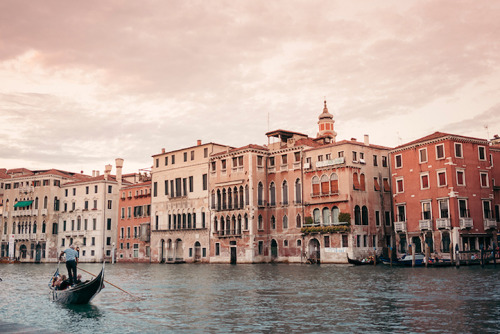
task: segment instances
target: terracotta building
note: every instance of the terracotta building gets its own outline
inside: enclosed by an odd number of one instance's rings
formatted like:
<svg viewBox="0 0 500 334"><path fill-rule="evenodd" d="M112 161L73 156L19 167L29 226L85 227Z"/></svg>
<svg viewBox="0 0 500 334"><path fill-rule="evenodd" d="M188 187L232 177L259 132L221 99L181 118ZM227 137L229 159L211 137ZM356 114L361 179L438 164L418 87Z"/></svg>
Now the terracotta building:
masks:
<svg viewBox="0 0 500 334"><path fill-rule="evenodd" d="M291 262L320 262L347 263L347 255L358 257L380 253L384 247L391 243L390 196L388 158L388 148L368 144L368 136L363 144L354 140L337 142L333 116L329 113L326 103L318 121L319 132L315 139L293 131L277 130L266 133L269 139L266 146L251 145L212 155L210 159L210 186L212 211L210 261L218 263ZM345 220L339 221L340 212L348 214L340 215Z"/></svg>
<svg viewBox="0 0 500 334"><path fill-rule="evenodd" d="M120 196L118 230L117 262L150 262L150 231L151 209L151 181L150 177L144 177L144 182L134 184L125 186L120 189Z"/></svg>
<svg viewBox="0 0 500 334"><path fill-rule="evenodd" d="M487 248L496 241L498 224L494 212L494 186L492 178L495 172L492 155L498 155L498 148L490 148L488 140L437 132L430 135L395 148L391 152L392 185L397 249L400 254L408 252L410 244L414 245L416 252L424 252L426 244L430 252L442 257L449 257L457 245L460 251L478 250L481 246Z"/></svg>

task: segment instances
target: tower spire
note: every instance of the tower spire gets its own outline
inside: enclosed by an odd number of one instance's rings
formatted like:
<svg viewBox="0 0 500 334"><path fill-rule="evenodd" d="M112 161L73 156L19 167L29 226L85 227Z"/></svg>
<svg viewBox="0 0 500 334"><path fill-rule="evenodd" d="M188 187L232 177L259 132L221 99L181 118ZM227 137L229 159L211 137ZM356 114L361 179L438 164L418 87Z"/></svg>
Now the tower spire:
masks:
<svg viewBox="0 0 500 334"><path fill-rule="evenodd" d="M333 119L333 115L329 113L327 105L327 101L325 96L323 112L319 115L319 119L318 123L319 131L317 135L317 137L329 137L331 138L334 143L336 138L337 133L334 130L334 125L335 121Z"/></svg>

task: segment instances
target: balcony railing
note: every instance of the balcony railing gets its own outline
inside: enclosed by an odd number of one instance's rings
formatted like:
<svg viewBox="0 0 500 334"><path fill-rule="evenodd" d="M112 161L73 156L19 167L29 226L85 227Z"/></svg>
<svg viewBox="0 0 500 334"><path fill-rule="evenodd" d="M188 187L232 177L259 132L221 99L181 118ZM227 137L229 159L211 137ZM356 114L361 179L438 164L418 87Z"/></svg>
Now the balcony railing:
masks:
<svg viewBox="0 0 500 334"><path fill-rule="evenodd" d="M449 218L437 218L436 221L436 228L439 229L450 229L451 227L451 223Z"/></svg>
<svg viewBox="0 0 500 334"><path fill-rule="evenodd" d="M219 237L231 237L240 236L242 235L241 230L225 230L223 231L218 231L214 232L215 235Z"/></svg>
<svg viewBox="0 0 500 334"><path fill-rule="evenodd" d="M301 165L299 160L298 162L294 162L293 165L293 169L300 169Z"/></svg>
<svg viewBox="0 0 500 334"><path fill-rule="evenodd" d="M419 226L420 230L432 230L432 221L431 219L427 219L425 220L419 220Z"/></svg>
<svg viewBox="0 0 500 334"><path fill-rule="evenodd" d="M46 239L46 234L44 233L42 233L38 235L38 240L41 241L45 241Z"/></svg>
<svg viewBox="0 0 500 334"><path fill-rule="evenodd" d="M487 229L497 229L497 223L495 219L487 218L489 219L484 219L484 228Z"/></svg>
<svg viewBox="0 0 500 334"><path fill-rule="evenodd" d="M42 215L46 216L48 212L48 210L46 209L42 209L41 211Z"/></svg>
<svg viewBox="0 0 500 334"><path fill-rule="evenodd" d="M398 222L394 222L394 226L395 232L406 232L406 221L396 221Z"/></svg>
<svg viewBox="0 0 500 334"><path fill-rule="evenodd" d="M9 212L8 211L4 211L3 213L3 217L8 217L9 216Z"/></svg>
<svg viewBox="0 0 500 334"><path fill-rule="evenodd" d="M8 236L4 234L2 234L1 237L1 241L7 241L8 240Z"/></svg>
<svg viewBox="0 0 500 334"><path fill-rule="evenodd" d="M463 229L472 228L473 226L473 219L471 218L459 218L459 220L460 228Z"/></svg>

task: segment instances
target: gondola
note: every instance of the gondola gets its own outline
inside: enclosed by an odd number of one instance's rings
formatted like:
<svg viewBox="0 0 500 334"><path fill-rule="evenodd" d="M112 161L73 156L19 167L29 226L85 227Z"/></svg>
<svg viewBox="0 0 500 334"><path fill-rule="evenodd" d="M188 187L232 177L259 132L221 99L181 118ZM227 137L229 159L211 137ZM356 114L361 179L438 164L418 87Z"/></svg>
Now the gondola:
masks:
<svg viewBox="0 0 500 334"><path fill-rule="evenodd" d="M349 264L358 265L374 265L374 263L373 259L372 259L368 261L362 261L348 258L350 257L348 255L347 258ZM377 263L380 263L379 259L377 257Z"/></svg>
<svg viewBox="0 0 500 334"><path fill-rule="evenodd" d="M104 262L101 271L94 279L74 285L73 287L63 290L57 290L49 284L50 292L51 297L53 301L65 304L87 304L100 292L103 287L104 283ZM53 277L58 275L58 268Z"/></svg>

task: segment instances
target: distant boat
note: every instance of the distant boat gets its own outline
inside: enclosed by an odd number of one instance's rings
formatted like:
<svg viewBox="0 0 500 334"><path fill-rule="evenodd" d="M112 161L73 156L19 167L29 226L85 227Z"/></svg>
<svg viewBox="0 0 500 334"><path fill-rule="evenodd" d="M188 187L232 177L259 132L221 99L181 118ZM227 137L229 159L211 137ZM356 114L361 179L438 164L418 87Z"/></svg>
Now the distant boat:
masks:
<svg viewBox="0 0 500 334"><path fill-rule="evenodd" d="M4 264L15 263L20 263L20 261L16 259L7 257L4 257L0 258L0 263L6 263Z"/></svg>
<svg viewBox="0 0 500 334"><path fill-rule="evenodd" d="M374 265L374 262L372 257L368 259L364 260L362 260L350 259L348 255L347 258L349 264L358 265ZM377 263L379 263L381 262L378 258L377 261Z"/></svg>
<svg viewBox="0 0 500 334"><path fill-rule="evenodd" d="M408 254L404 254L401 258L392 261L392 265L397 266L412 266L413 264L413 256ZM425 265L424 258L426 257L422 254L415 254L415 266L421 266ZM390 260L388 259L384 259L383 262L385 264L390 264Z"/></svg>
<svg viewBox="0 0 500 334"><path fill-rule="evenodd" d="M51 297L53 301L65 304L87 304L100 292L103 287L104 279L104 262L100 273L92 280L77 284L67 289L63 290L58 290L53 287L49 283L50 293ZM58 271L53 275L53 277L57 275Z"/></svg>

